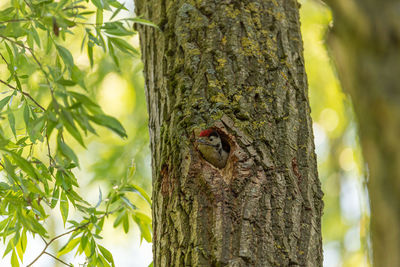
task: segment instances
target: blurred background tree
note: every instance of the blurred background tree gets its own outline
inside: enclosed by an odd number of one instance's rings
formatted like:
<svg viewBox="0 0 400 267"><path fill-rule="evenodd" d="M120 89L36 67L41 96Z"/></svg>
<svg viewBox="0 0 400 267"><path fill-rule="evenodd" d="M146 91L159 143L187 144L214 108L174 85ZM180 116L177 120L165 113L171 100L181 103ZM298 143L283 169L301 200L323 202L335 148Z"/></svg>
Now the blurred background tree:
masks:
<svg viewBox="0 0 400 267"><path fill-rule="evenodd" d="M368 191L370 196L371 210L371 236L373 253L373 262L375 266L400 266L400 228L396 226L400 225L400 145L398 141L400 134L400 45L399 1L390 0L384 1L326 0L332 9L334 21L333 27L328 36L328 44L337 68L340 79L345 90L351 97L358 122L360 141L366 163L366 171L369 175L368 180Z"/></svg>
<svg viewBox="0 0 400 267"><path fill-rule="evenodd" d="M363 159L361 152L357 131L357 127L350 98L342 91L333 65L325 46L327 32L332 24L332 15L330 9L320 1L301 1L301 17L306 67L310 89L310 98L318 162L319 173L323 188L325 205L322 225L324 248L324 266L370 266L369 220L370 216L368 195L365 182L366 180Z"/></svg>

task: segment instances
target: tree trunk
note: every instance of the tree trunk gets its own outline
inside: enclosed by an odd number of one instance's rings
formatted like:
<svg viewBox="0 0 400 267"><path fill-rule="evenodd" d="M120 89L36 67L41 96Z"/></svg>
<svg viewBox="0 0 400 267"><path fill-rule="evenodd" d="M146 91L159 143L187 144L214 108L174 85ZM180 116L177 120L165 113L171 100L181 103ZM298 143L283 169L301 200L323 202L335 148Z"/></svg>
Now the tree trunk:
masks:
<svg viewBox="0 0 400 267"><path fill-rule="evenodd" d="M161 30L143 26L139 26L146 84L152 157L153 192L154 266L322 266L321 218L323 204L316 162L304 64L297 1L237 0L216 1L210 0L136 0L136 13L158 24ZM227 165L222 169L215 168L201 157L195 146L195 140L201 130L213 126L230 145L230 154Z"/></svg>
<svg viewBox="0 0 400 267"><path fill-rule="evenodd" d="M343 87L351 96L358 119L360 139L364 157L368 165L369 175L368 185L371 207L371 233L373 249L373 261L375 266L400 266L400 144L399 140L400 134L400 42L399 1L383 1L329 0L334 16L334 27L328 39Z"/></svg>

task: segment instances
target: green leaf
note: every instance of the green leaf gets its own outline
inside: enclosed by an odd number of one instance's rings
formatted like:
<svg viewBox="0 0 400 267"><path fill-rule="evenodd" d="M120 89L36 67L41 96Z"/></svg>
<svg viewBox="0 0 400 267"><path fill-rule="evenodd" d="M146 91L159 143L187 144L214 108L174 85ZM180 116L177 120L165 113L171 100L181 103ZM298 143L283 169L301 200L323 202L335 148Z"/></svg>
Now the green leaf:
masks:
<svg viewBox="0 0 400 267"><path fill-rule="evenodd" d="M123 216L123 228L125 233L128 233L129 229L129 219L128 214L125 214L124 218Z"/></svg>
<svg viewBox="0 0 400 267"><path fill-rule="evenodd" d="M126 19L129 20L135 23L144 25L149 26L155 27L155 28L159 29L159 27L155 24L151 22L151 21L136 17L137 18L130 18Z"/></svg>
<svg viewBox="0 0 400 267"><path fill-rule="evenodd" d="M15 139L16 137L15 121L15 117L12 111L11 112L11 108L10 110L9 108L8 119L10 126L11 129L13 134L14 134Z"/></svg>
<svg viewBox="0 0 400 267"><path fill-rule="evenodd" d="M27 251L26 250L27 244L27 239L26 230L25 230L21 232L23 233L22 234L20 240L21 247L23 252ZM22 257L21 260L22 262Z"/></svg>
<svg viewBox="0 0 400 267"><path fill-rule="evenodd" d="M98 227L96 227L96 234L99 234L101 231L103 227L105 219L105 217L102 217L101 219L97 224Z"/></svg>
<svg viewBox="0 0 400 267"><path fill-rule="evenodd" d="M123 5L125 4L121 4L118 0L109 0L109 4L114 7L117 8L121 8L127 11L130 11Z"/></svg>
<svg viewBox="0 0 400 267"><path fill-rule="evenodd" d="M134 34L137 32L134 32L127 30L124 26L122 22L116 21L118 22L112 22L104 23L106 24L102 27L108 35L109 34L119 36L129 36Z"/></svg>
<svg viewBox="0 0 400 267"><path fill-rule="evenodd" d="M116 56L114 48L112 43L109 38L107 42L108 46L109 52L114 62L118 69L119 69L119 61L117 56Z"/></svg>
<svg viewBox="0 0 400 267"><path fill-rule="evenodd" d="M13 70L14 64L14 55L11 49L7 43L5 43L6 49L9 56L9 68L11 68L10 71L12 73L14 73L14 68Z"/></svg>
<svg viewBox="0 0 400 267"><path fill-rule="evenodd" d="M10 7L0 11L0 19L3 20L8 20L12 18L14 13L15 13L16 9L14 7Z"/></svg>
<svg viewBox="0 0 400 267"><path fill-rule="evenodd" d="M37 140L43 140L43 138L42 131L45 124L45 120L46 118L47 117L43 116L39 118L34 118L33 120L29 120L29 127L27 128L29 135L30 138L33 144ZM35 113L31 113L34 115L35 117Z"/></svg>
<svg viewBox="0 0 400 267"><path fill-rule="evenodd" d="M88 97L86 95L71 91L68 91L69 96L70 95L79 101L86 106L100 107L99 106L98 104L97 104Z"/></svg>
<svg viewBox="0 0 400 267"><path fill-rule="evenodd" d="M85 80L86 74L76 66L75 65L72 69L71 74L71 79L78 84L85 90L87 91L86 85L85 84Z"/></svg>
<svg viewBox="0 0 400 267"><path fill-rule="evenodd" d="M59 139L58 145L60 150L62 154L72 161L78 166L79 166L79 161L77 156L74 152L67 144L63 142Z"/></svg>
<svg viewBox="0 0 400 267"><path fill-rule="evenodd" d="M12 157L16 163L16 165L20 168L31 177L37 179L38 179L38 177L32 164L22 157L16 153L12 152L13 151L8 151L8 152Z"/></svg>
<svg viewBox="0 0 400 267"><path fill-rule="evenodd" d="M51 200L50 207L53 209L56 205L59 199L59 190L60 190L58 186L57 187L56 186L54 190L53 188L53 194Z"/></svg>
<svg viewBox="0 0 400 267"><path fill-rule="evenodd" d="M140 229L141 233L141 239L145 238L144 239L148 242L151 243L151 218L144 214L136 211L132 215L135 222L136 222Z"/></svg>
<svg viewBox="0 0 400 267"><path fill-rule="evenodd" d="M67 220L69 208L69 205L68 200L64 191L61 192L60 205L60 209L62 216L64 224L64 228L65 227L65 223Z"/></svg>
<svg viewBox="0 0 400 267"><path fill-rule="evenodd" d="M98 9L102 9L104 8L104 4L102 0L91 0L91 1Z"/></svg>
<svg viewBox="0 0 400 267"><path fill-rule="evenodd" d="M121 211L123 212L120 212L114 222L113 227L115 228L122 222L124 215L125 217L126 212L125 211Z"/></svg>
<svg viewBox="0 0 400 267"><path fill-rule="evenodd" d="M98 202L95 207L96 210L100 205L102 201L102 192L99 186L99 197Z"/></svg>
<svg viewBox="0 0 400 267"><path fill-rule="evenodd" d="M88 241L88 238L86 234L83 234L81 238L80 247L82 253L85 249Z"/></svg>
<svg viewBox="0 0 400 267"><path fill-rule="evenodd" d="M11 94L10 96L8 96L4 98L0 101L0 111L4 108L5 104L6 106L7 104L10 100L12 96Z"/></svg>
<svg viewBox="0 0 400 267"><path fill-rule="evenodd" d="M139 193L139 195L143 197L149 204L150 205L152 204L151 199L144 189L139 186L138 186L134 184L131 184L127 186L121 189L123 190L120 191L127 191L132 192Z"/></svg>
<svg viewBox="0 0 400 267"><path fill-rule="evenodd" d="M91 15L95 13L95 11L82 11L84 12L79 12L79 14L78 15L83 17L85 15Z"/></svg>
<svg viewBox="0 0 400 267"><path fill-rule="evenodd" d="M56 45L56 50L57 48L58 53L63 60L65 65L71 68L74 66L74 63L72 55L69 50L59 45Z"/></svg>
<svg viewBox="0 0 400 267"><path fill-rule="evenodd" d="M4 252L3 257L4 258L8 253L12 251L14 247L13 243L13 239L10 239Z"/></svg>
<svg viewBox="0 0 400 267"><path fill-rule="evenodd" d="M103 49L104 52L106 52L106 50L105 41L101 31L100 28L96 28L96 33L97 33L100 44L100 45Z"/></svg>
<svg viewBox="0 0 400 267"><path fill-rule="evenodd" d="M93 68L94 61L93 60L93 43L90 41L88 41L87 48L88 57L89 59L91 68Z"/></svg>
<svg viewBox="0 0 400 267"><path fill-rule="evenodd" d="M126 131L125 130L119 121L112 117L104 114L97 114L93 116L91 116L89 117L91 121L92 121L97 124L108 128L116 133L121 137L123 138L127 137Z"/></svg>
<svg viewBox="0 0 400 267"><path fill-rule="evenodd" d="M22 247L21 248L21 244L22 243L18 242L15 248L17 252L18 257L22 260L20 261L23 261L23 257L24 253Z"/></svg>
<svg viewBox="0 0 400 267"><path fill-rule="evenodd" d="M88 131L96 135L97 135L97 133L90 123L89 120L88 115L85 111L81 110L80 109L80 113L77 113L73 114L75 120L84 131L86 135L87 130Z"/></svg>
<svg viewBox="0 0 400 267"><path fill-rule="evenodd" d="M96 250L96 243L94 239L95 238L91 238L90 247L90 255L87 257L90 257L95 254Z"/></svg>
<svg viewBox="0 0 400 267"><path fill-rule="evenodd" d="M105 258L106 260L112 264L112 266L115 266L114 263L113 257L111 252L109 251L104 247L100 245L98 245L98 247L101 253Z"/></svg>
<svg viewBox="0 0 400 267"><path fill-rule="evenodd" d="M127 10L123 4L120 4L116 10L115 10L110 18L111 21L122 9L123 9ZM114 4L109 3L112 5Z"/></svg>
<svg viewBox="0 0 400 267"><path fill-rule="evenodd" d="M22 90L22 88L21 84L17 75L16 76L15 74L14 79L16 82L16 86L21 92ZM18 61L18 65L21 65L20 60L23 59L21 58L26 59L22 57L17 58L19 59ZM16 93L15 91L14 94ZM11 100L12 102L12 99Z"/></svg>
<svg viewBox="0 0 400 267"><path fill-rule="evenodd" d="M29 128L30 110L29 112L30 107L29 109L29 103L28 105L26 101L24 104L23 116L26 127L27 128Z"/></svg>
<svg viewBox="0 0 400 267"><path fill-rule="evenodd" d="M101 26L103 23L103 10L98 8L96 14L96 22L97 26Z"/></svg>
<svg viewBox="0 0 400 267"><path fill-rule="evenodd" d="M140 56L140 55L139 51L134 48L126 41L122 39L118 38L109 37L108 39L119 49L124 52L128 53L135 56Z"/></svg>
<svg viewBox="0 0 400 267"><path fill-rule="evenodd" d="M11 257L11 263L12 267L18 267L20 266L19 263L17 256L15 252L15 251L14 249Z"/></svg>
<svg viewBox="0 0 400 267"><path fill-rule="evenodd" d="M76 129L75 125L71 125L68 121L64 121L65 123L64 125L67 130L79 143L81 145L86 148L85 144L84 143L81 135L77 129Z"/></svg>
<svg viewBox="0 0 400 267"><path fill-rule="evenodd" d="M39 48L41 47L41 44L39 35L35 28L35 27L32 26L29 31L30 31L30 32Z"/></svg>
<svg viewBox="0 0 400 267"><path fill-rule="evenodd" d="M131 201L127 198L123 196L120 197L127 206L133 210L136 210L137 209L135 205L131 203Z"/></svg>
<svg viewBox="0 0 400 267"><path fill-rule="evenodd" d="M128 179L132 179L134 175L136 172L136 166L134 162L134 160L132 160L131 164L128 169L127 177Z"/></svg>
<svg viewBox="0 0 400 267"><path fill-rule="evenodd" d="M47 117L46 130L46 134L48 138L50 137L52 132L56 126L57 126L58 122L56 115L56 114L49 110L47 110Z"/></svg>
<svg viewBox="0 0 400 267"><path fill-rule="evenodd" d="M60 79L56 81L57 83L65 86L73 86L77 84L75 81L63 79Z"/></svg>
<svg viewBox="0 0 400 267"><path fill-rule="evenodd" d="M3 167L8 175L12 180L9 181L12 183L20 184L20 177L16 175L15 170L16 167L10 161L7 156L4 155L3 157L4 163L4 167ZM22 190L25 191L25 189L26 188L22 187Z"/></svg>
<svg viewBox="0 0 400 267"><path fill-rule="evenodd" d="M38 220L31 215L24 218L24 220L22 220L22 222L24 226L28 230L32 232L37 233L44 237L47 237L48 235L46 230L38 221Z"/></svg>
<svg viewBox="0 0 400 267"><path fill-rule="evenodd" d="M0 232L4 229L9 222L9 221L11 217L9 217L0 222ZM7 189L9 189L9 185L3 182L1 182L2 187L5 186L6 186Z"/></svg>
<svg viewBox="0 0 400 267"><path fill-rule="evenodd" d="M103 256L100 254L98 254L97 257L97 266L106 267L111 267L111 266L104 257L105 256Z"/></svg>
<svg viewBox="0 0 400 267"><path fill-rule="evenodd" d="M51 35L50 36L50 31L47 31L47 35L46 50L46 54L49 54L53 45L54 45L54 42Z"/></svg>
<svg viewBox="0 0 400 267"><path fill-rule="evenodd" d="M57 254L57 257L59 257L66 254L71 251L80 243L81 237L79 237L71 240L62 248L60 250Z"/></svg>
<svg viewBox="0 0 400 267"><path fill-rule="evenodd" d="M61 114L62 114L62 120L67 131L84 147L85 147L81 134L80 134L75 125L73 120L73 116L68 112L69 111L63 110Z"/></svg>

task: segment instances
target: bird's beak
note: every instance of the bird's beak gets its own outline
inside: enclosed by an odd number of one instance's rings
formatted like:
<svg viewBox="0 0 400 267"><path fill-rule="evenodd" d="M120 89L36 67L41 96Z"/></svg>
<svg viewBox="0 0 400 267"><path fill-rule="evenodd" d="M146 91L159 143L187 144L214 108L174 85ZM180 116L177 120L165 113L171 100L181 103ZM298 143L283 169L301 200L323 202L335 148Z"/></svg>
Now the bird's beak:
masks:
<svg viewBox="0 0 400 267"><path fill-rule="evenodd" d="M202 144L204 145L213 146L210 144L206 141L202 139L197 139L197 142Z"/></svg>
<svg viewBox="0 0 400 267"><path fill-rule="evenodd" d="M197 139L197 142L203 144L201 145L205 145L215 147L215 145L209 143L205 140L201 139Z"/></svg>
<svg viewBox="0 0 400 267"><path fill-rule="evenodd" d="M205 140L201 139L198 139L196 140L198 143L207 144Z"/></svg>

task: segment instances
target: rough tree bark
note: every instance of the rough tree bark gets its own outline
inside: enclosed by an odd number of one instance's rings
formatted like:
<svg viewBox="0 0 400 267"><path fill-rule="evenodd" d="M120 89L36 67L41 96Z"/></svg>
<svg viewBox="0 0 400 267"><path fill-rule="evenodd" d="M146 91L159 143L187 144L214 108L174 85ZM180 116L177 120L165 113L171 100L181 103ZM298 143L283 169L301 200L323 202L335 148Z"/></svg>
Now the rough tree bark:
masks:
<svg viewBox="0 0 400 267"><path fill-rule="evenodd" d="M328 42L337 67L340 79L344 88L351 96L356 114L358 118L360 139L365 160L368 164L369 176L368 185L371 208L371 233L373 249L373 261L375 266L400 266L400 139L400 43L399 2L394 0L377 1L353 0L326 0L332 8L334 16L334 26L329 35Z"/></svg>
<svg viewBox="0 0 400 267"><path fill-rule="evenodd" d="M304 66L297 0L251 0L136 0L136 13L158 24L161 30L147 27L139 27L145 74L152 156L153 189L154 265L159 266L322 266L321 218L323 204L317 169ZM226 167L220 170L203 160L195 146L195 138L199 131L213 126L230 145L230 156Z"/></svg>

